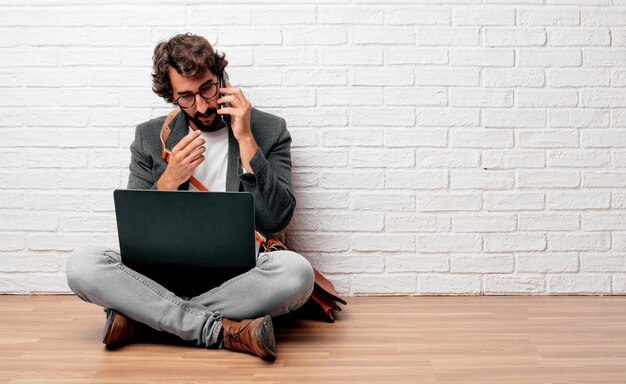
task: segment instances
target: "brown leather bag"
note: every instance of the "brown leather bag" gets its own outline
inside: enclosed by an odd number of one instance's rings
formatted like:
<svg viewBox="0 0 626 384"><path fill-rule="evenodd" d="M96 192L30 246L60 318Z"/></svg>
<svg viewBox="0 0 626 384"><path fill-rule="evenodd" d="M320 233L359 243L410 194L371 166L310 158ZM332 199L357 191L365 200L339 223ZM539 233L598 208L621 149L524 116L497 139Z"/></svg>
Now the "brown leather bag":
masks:
<svg viewBox="0 0 626 384"><path fill-rule="evenodd" d="M320 308L325 319L330 322L335 322L333 311L341 311L341 307L336 303L347 305L346 301L339 297L333 284L314 268L315 280L314 288L309 301L315 307ZM170 151L164 146L171 131L169 124L178 113L180 109L174 109L167 116L161 128L160 137L162 145L162 158L169 163ZM287 250L285 244L279 240L274 238L266 238L259 233L255 231L256 241L260 243L260 252L268 252L280 250ZM202 183L192 176L189 182L199 190L204 191L209 191Z"/></svg>

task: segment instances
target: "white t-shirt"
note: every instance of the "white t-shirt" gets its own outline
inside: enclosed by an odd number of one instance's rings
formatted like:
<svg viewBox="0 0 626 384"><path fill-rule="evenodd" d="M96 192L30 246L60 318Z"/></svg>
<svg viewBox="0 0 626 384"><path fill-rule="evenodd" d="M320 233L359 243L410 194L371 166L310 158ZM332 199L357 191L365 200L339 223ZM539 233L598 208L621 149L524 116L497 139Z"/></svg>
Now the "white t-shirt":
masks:
<svg viewBox="0 0 626 384"><path fill-rule="evenodd" d="M228 128L223 128L218 131L212 132L202 132L200 137L205 140L204 146L205 150L204 154L205 158L203 162L193 171L193 176L205 186L210 191L226 191L226 185L227 166L228 156ZM191 183L188 190L198 190ZM191 127L188 132L192 132Z"/></svg>

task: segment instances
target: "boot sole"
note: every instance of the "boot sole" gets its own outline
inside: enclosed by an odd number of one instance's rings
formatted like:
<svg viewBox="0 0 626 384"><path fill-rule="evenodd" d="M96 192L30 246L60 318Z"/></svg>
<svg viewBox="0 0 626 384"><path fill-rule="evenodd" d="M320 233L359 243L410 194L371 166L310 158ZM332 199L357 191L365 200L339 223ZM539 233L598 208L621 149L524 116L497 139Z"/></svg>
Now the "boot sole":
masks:
<svg viewBox="0 0 626 384"><path fill-rule="evenodd" d="M266 355L260 356L262 359L272 361L276 359L276 345L275 341L274 330L272 321L271 316L268 315L263 318L262 323L260 327L260 339L264 349L267 353Z"/></svg>

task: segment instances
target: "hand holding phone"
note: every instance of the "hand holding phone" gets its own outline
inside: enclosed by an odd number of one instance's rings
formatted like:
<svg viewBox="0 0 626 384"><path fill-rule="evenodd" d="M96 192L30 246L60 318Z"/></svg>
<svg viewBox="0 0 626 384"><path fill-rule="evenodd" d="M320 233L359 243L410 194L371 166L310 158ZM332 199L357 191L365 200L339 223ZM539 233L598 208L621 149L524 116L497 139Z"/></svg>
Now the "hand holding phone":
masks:
<svg viewBox="0 0 626 384"><path fill-rule="evenodd" d="M226 71L223 71L223 75L219 77L219 88L225 88L226 86L225 82L230 79ZM220 117L226 126L230 128L230 115L226 114L220 114ZM225 103L219 105L220 108L227 108L231 107L229 102L225 102ZM229 94L224 94L224 96L228 95Z"/></svg>

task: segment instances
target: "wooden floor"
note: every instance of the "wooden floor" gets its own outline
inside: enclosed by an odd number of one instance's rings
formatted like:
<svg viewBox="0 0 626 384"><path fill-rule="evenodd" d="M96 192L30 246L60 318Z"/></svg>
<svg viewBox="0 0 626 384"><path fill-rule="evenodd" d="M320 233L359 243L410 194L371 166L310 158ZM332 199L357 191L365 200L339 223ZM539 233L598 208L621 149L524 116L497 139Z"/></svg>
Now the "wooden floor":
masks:
<svg viewBox="0 0 626 384"><path fill-rule="evenodd" d="M170 383L229 382L299 383L303 382L384 383L626 383L626 297L528 297L369 297L353 298L334 324L324 323L305 316L278 319L275 329L278 346L278 360L268 363L250 355L221 350L210 350L165 340L129 345L115 351L107 351L100 342L105 313L100 308L82 302L74 296L0 296L0 383L55 383L62 384L166 382Z"/></svg>

